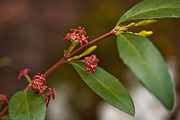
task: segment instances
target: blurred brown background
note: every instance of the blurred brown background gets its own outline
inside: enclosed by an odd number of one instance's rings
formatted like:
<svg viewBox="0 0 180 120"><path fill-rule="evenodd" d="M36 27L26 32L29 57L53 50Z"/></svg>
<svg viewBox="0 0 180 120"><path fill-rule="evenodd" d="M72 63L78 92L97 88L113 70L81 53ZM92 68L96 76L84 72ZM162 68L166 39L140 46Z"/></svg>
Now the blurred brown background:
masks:
<svg viewBox="0 0 180 120"><path fill-rule="evenodd" d="M141 1L141 0L69 0L28 0L0 0L0 60L2 65L0 65L0 93L7 94L8 98L9 98L16 92L24 89L28 83L23 77L19 82L17 78L19 71L25 68L30 68L31 72L28 74L32 77L39 72L39 73L43 73L60 59L63 55L63 50L67 48L70 42L63 42L62 40L70 28L76 28L80 26L84 27L90 40L100 36L108 32L113 28L120 17L130 8ZM166 111L158 101L148 92L141 86L139 85L137 80L136 80L118 57L116 45L116 37L112 36L97 43L98 47L94 54L96 54L100 60L99 65L119 79L126 87L132 96L136 106L136 116L132 117L123 113L105 102L98 96L86 85L73 68L69 65L63 65L47 77L47 84L52 87L55 87L57 93L55 101L51 101L47 114L46 120L130 120L134 119L139 120L180 120L179 100L180 84L180 78L179 73L180 67L179 63L180 45L180 32L179 28L180 24L180 19L163 19L145 28L143 27L133 30L138 31L145 29L154 31L153 35L149 37L154 44L161 52L164 58L167 63L176 87L177 104L173 112ZM145 91L144 94L140 92Z"/></svg>

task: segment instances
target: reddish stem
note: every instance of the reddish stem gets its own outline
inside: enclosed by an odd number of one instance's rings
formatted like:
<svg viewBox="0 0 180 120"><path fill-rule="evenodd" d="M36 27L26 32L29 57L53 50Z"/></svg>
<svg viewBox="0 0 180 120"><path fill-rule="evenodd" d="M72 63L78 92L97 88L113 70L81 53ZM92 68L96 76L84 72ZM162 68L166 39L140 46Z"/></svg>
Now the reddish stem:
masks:
<svg viewBox="0 0 180 120"><path fill-rule="evenodd" d="M52 72L62 64L66 62L67 60L68 59L64 57L54 65L43 74L45 76L49 75L51 72Z"/></svg>
<svg viewBox="0 0 180 120"><path fill-rule="evenodd" d="M31 86L30 83L24 90L25 93Z"/></svg>
<svg viewBox="0 0 180 120"><path fill-rule="evenodd" d="M6 112L8 109L9 100L7 99L6 95L4 95L0 94L1 100L3 100L3 105L5 103L6 104L8 105L0 112L0 117L6 113ZM1 105L2 105L2 104L1 103ZM0 118L0 119L1 119L2 118Z"/></svg>
<svg viewBox="0 0 180 120"><path fill-rule="evenodd" d="M3 116L7 112L8 109L8 105L0 112L0 117ZM1 119L1 118L0 118Z"/></svg>
<svg viewBox="0 0 180 120"><path fill-rule="evenodd" d="M77 49L73 52L67 56L64 57L58 62L45 72L43 75L47 76L48 75L52 72L62 64L67 62L67 59L73 56L88 46L84 45L83 46ZM113 30L95 39L89 42L88 45L89 46L107 37L114 34L115 33L115 29L113 29Z"/></svg>
<svg viewBox="0 0 180 120"><path fill-rule="evenodd" d="M95 39L89 42L88 45L89 46L107 37L114 34L115 29L113 29L113 30ZM73 56L88 46L85 45L81 47L76 50L69 55L65 57L68 58L69 58Z"/></svg>

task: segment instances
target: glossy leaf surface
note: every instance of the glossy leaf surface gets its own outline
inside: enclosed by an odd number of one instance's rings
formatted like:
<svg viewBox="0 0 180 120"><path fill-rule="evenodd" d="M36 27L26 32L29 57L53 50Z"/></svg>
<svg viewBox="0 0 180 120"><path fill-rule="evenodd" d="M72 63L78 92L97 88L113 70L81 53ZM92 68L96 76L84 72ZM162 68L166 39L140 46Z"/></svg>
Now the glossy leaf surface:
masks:
<svg viewBox="0 0 180 120"><path fill-rule="evenodd" d="M32 90L28 90L27 92L21 91L18 92L14 94L10 100L9 105L9 115L11 119L16 120L43 120L45 119L46 111L46 106L45 101L43 96L39 96L37 92Z"/></svg>
<svg viewBox="0 0 180 120"><path fill-rule="evenodd" d="M173 108L174 102L174 88L172 83L171 78L166 65L160 53L148 39L144 37L137 35L129 33L123 33L117 36L117 43L119 54L120 57L123 61L131 70L138 79L156 96L166 108L170 110Z"/></svg>
<svg viewBox="0 0 180 120"><path fill-rule="evenodd" d="M114 106L123 111L131 115L134 115L135 113L134 105L132 100L130 96L127 91L117 78L116 78L101 68L99 67L96 68L96 72L95 74L83 71L87 68L85 68L85 64L83 63L72 63L72 64L81 77L87 84L91 89L105 100Z"/></svg>
<svg viewBox="0 0 180 120"><path fill-rule="evenodd" d="M179 18L180 16L180 0L145 0L141 2L133 7L129 10L119 19L118 24L119 24L126 21L140 19L149 19L166 18Z"/></svg>

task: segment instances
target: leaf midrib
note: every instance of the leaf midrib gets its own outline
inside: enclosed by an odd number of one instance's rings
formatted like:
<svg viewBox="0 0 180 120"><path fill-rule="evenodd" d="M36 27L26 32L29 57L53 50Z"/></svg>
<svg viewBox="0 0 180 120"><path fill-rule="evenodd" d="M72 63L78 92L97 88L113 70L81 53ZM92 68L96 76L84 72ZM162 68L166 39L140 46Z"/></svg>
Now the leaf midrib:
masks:
<svg viewBox="0 0 180 120"><path fill-rule="evenodd" d="M138 13L133 15L121 20L118 24L119 24L127 20L128 19L140 14L147 12L159 10L168 9L172 8L173 9L178 9L180 7L161 7L163 8L153 9L149 9Z"/></svg>
<svg viewBox="0 0 180 120"><path fill-rule="evenodd" d="M27 105L28 115L28 120L30 118L29 105L28 104L27 97L27 93L25 91L25 101Z"/></svg>
<svg viewBox="0 0 180 120"><path fill-rule="evenodd" d="M127 39L126 38L126 37L121 34L120 35L131 45L129 46L133 46L132 47L136 52L143 60L148 69L158 83L161 82L159 80L151 69L151 68L148 64L148 62L144 56L142 55L141 54L131 42ZM165 95L167 99L169 97L165 94L164 93L163 91L163 95L164 97ZM162 90L164 91L164 88L161 86L160 86ZM157 95L157 97L158 97L158 96Z"/></svg>
<svg viewBox="0 0 180 120"><path fill-rule="evenodd" d="M127 108L127 104L124 104L124 102L122 102L120 98L115 94L113 93L115 92L113 92L105 85L96 78L95 77L91 75L94 79L96 79L99 83L110 91L119 101L121 101L122 104L126 107L130 114L132 112ZM82 70L84 69L82 67L78 65ZM76 63L76 65L77 65L77 64Z"/></svg>

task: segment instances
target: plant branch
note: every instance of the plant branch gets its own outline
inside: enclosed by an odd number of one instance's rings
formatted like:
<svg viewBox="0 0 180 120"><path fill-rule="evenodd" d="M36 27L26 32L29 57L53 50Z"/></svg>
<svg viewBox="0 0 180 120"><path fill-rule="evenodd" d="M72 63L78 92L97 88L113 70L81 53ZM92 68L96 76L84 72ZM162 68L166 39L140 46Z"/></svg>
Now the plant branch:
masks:
<svg viewBox="0 0 180 120"><path fill-rule="evenodd" d="M114 35L115 31L115 29L114 29L109 32L93 40L88 43L88 45L89 46L107 37L111 35ZM83 45L83 46L77 49L69 55L65 57L68 58L69 58L73 56L82 50L87 47L86 45Z"/></svg>
<svg viewBox="0 0 180 120"><path fill-rule="evenodd" d="M67 56L65 56L54 65L43 74L45 76L49 75L49 74L59 67L59 66L63 64L64 63L69 62L71 61L67 61L68 59L69 58L73 56L79 52L87 47L86 45L83 45L83 46L77 49L73 52ZM88 43L88 46L89 46L107 37L115 34L116 30L114 29L109 32L93 40ZM0 112L0 117L6 113L8 109L8 106L7 106L3 109L4 110ZM30 88L31 84L27 84L29 85L24 89L24 93L25 92ZM31 81L29 77L28 79L29 83ZM28 77L26 76L25 76L26 78Z"/></svg>
<svg viewBox="0 0 180 120"><path fill-rule="evenodd" d="M45 76L49 75L51 72L52 72L62 64L66 62L67 62L67 58L64 57L54 65L43 74Z"/></svg>
<svg viewBox="0 0 180 120"><path fill-rule="evenodd" d="M6 113L8 109L8 104L0 113L0 118L1 120L1 116L2 116Z"/></svg>
<svg viewBox="0 0 180 120"><path fill-rule="evenodd" d="M73 52L67 56L65 56L58 62L45 72L43 75L46 76L48 75L61 65L64 63L66 63L68 59L69 58L75 55L79 52L87 47L86 45L83 45L83 46L77 49ZM107 37L111 35L115 35L113 34L117 31L114 29L109 32L93 40L88 43L88 46L89 46Z"/></svg>
<svg viewBox="0 0 180 120"><path fill-rule="evenodd" d="M24 90L25 93L31 86L31 83L28 84L28 85Z"/></svg>

